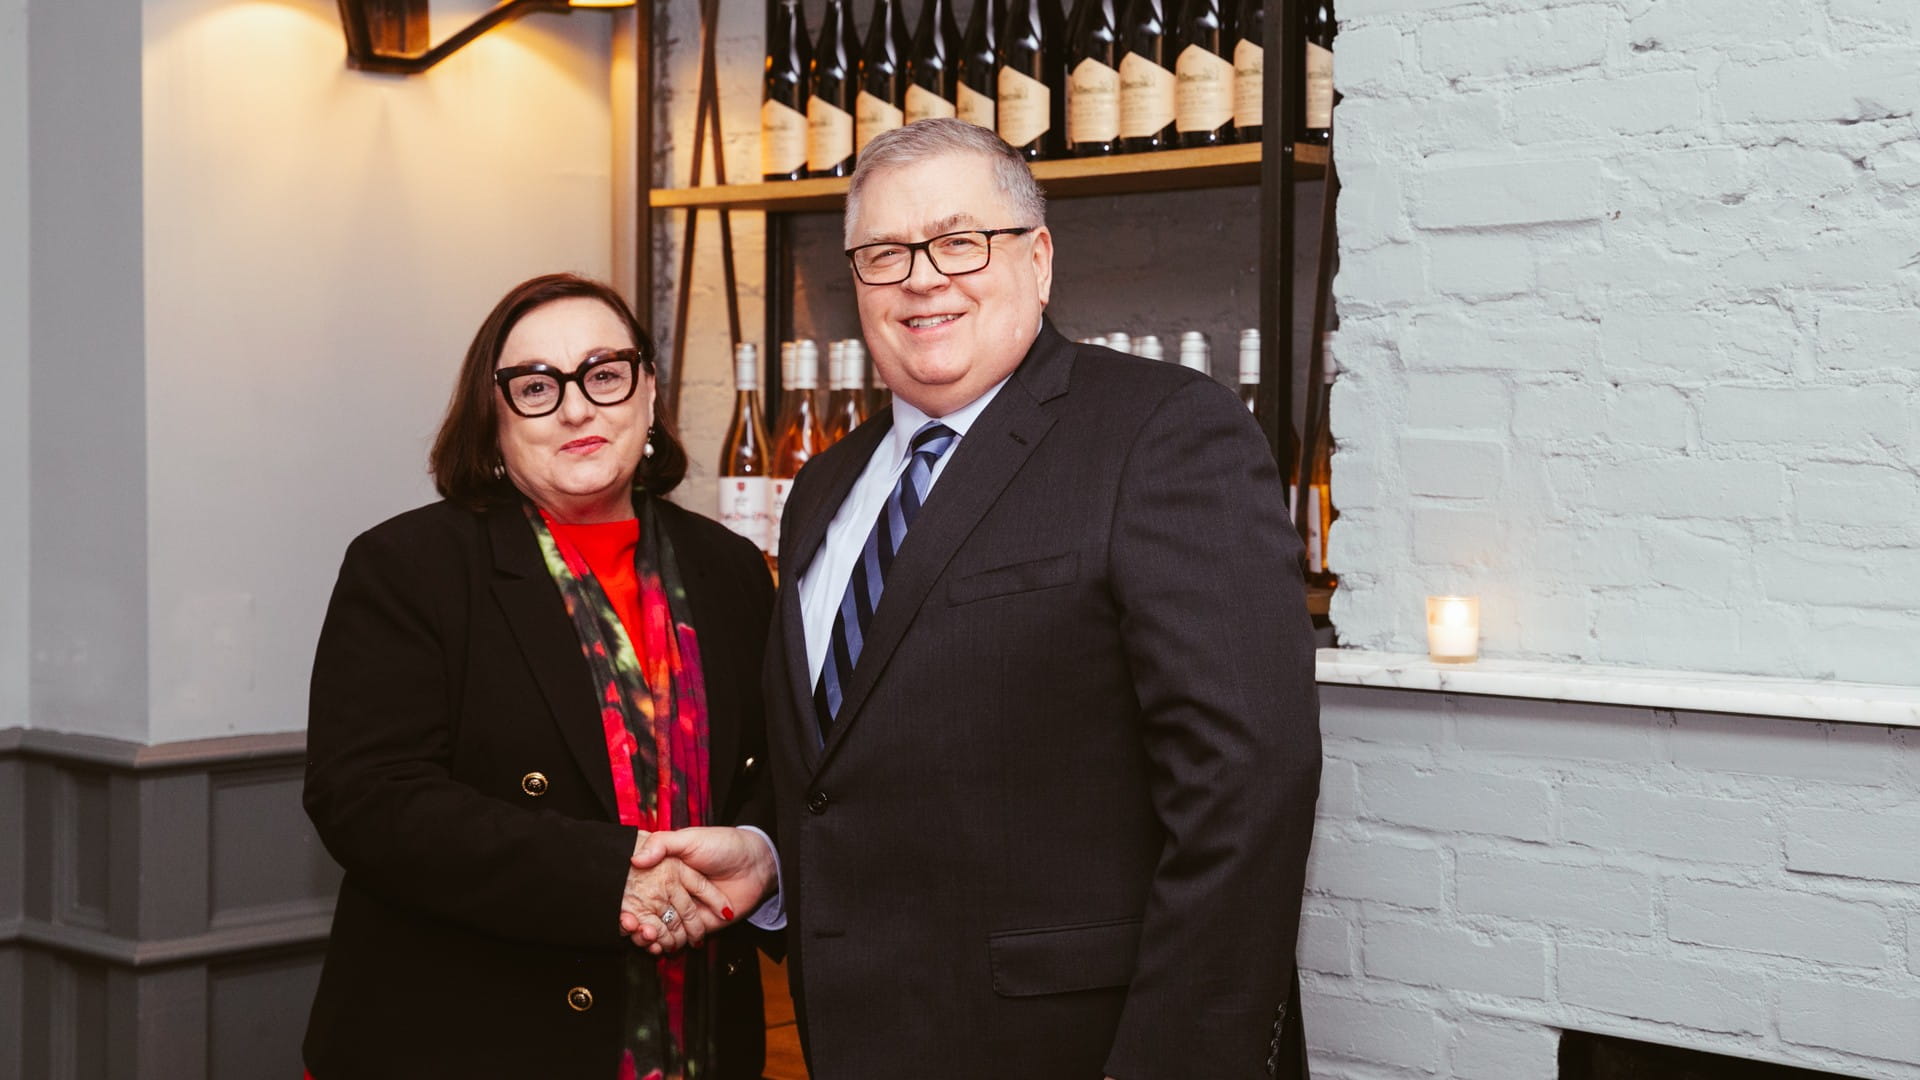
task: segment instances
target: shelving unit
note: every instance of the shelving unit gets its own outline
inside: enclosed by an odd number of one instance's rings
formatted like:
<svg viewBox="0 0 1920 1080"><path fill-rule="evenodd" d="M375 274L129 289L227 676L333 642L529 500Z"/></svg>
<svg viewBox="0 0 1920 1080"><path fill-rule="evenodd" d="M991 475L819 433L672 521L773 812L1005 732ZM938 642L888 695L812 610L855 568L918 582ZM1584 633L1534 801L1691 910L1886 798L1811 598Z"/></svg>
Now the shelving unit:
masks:
<svg viewBox="0 0 1920 1080"><path fill-rule="evenodd" d="M1314 404L1320 360L1316 349L1297 357L1293 346L1296 239L1294 184L1299 181L1329 180L1329 200L1335 184L1329 148L1292 139L1287 119L1299 115L1305 78L1305 45L1301 0L1268 0L1264 38L1279 45L1268 49L1265 86L1266 123L1261 143L1036 162L1031 168L1050 199L1247 187L1259 188L1258 240L1263 281L1259 323L1263 338L1262 379L1256 414L1277 457L1282 458L1295 412L1294 375L1303 367L1308 374L1308 409ZM766 212L763 340L770 345L793 336L794 264L792 246L794 216L838 212L844 205L847 179L801 180L650 188L641 210L640 235L648 236L657 215L684 215L689 227L705 211L718 211L724 236L731 211ZM719 0L703 0L702 35L703 79L714 79L712 27ZM767 364L764 400L770 415L777 410L781 391L778 366ZM1332 589L1310 588L1307 609L1320 621L1327 615ZM636 277L641 297L652 294L653 271L643 242ZM738 338L730 239L726 244L729 309ZM651 109L639 109L639 146L652 146ZM639 31L642 41L652 41L652 18L642 4ZM1313 287L1322 289L1332 263L1324 255ZM1302 426L1311 450L1315 421L1310 414ZM716 99L712 131L714 146L720 145ZM693 175L701 176L698 140ZM680 290L689 289L684 261ZM648 79L643 52L642 85ZM677 410L677 393L666 406ZM1305 457L1299 482L1305 485Z"/></svg>
<svg viewBox="0 0 1920 1080"><path fill-rule="evenodd" d="M1262 147L1258 144L1233 144L1224 146L1162 151L1154 153L1043 161L1031 166L1050 199L1258 185L1261 180ZM723 209L777 213L835 211L841 208L849 181L843 178L651 189L648 204L655 209ZM1317 179L1324 175L1327 153L1325 147L1299 146L1293 171L1295 179Z"/></svg>

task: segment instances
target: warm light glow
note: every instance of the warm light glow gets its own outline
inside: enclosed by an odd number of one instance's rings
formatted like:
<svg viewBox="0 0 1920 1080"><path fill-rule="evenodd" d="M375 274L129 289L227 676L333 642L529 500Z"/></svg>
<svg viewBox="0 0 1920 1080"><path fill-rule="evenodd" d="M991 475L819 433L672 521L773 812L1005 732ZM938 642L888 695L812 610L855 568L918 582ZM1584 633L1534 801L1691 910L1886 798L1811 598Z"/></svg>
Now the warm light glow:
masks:
<svg viewBox="0 0 1920 1080"><path fill-rule="evenodd" d="M635 5L636 0L568 0L570 6L578 8L613 8L630 7Z"/></svg>
<svg viewBox="0 0 1920 1080"><path fill-rule="evenodd" d="M1429 596L1426 603L1427 626L1430 660L1442 663L1470 662L1477 659L1479 628L1479 600L1477 596Z"/></svg>

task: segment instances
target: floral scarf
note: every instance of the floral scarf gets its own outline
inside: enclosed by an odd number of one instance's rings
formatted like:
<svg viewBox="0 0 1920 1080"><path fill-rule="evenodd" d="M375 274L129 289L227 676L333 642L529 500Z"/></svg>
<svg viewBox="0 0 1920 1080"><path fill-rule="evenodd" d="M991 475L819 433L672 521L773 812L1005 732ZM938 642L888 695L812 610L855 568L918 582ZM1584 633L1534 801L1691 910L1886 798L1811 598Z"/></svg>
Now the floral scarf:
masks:
<svg viewBox="0 0 1920 1080"><path fill-rule="evenodd" d="M620 823L652 832L704 825L710 812L707 704L699 649L677 560L649 495L635 493L641 535L634 554L641 618L639 650L579 550L553 533L537 509L522 503L548 570L562 595L592 676L608 749ZM711 951L701 947L659 960L636 948L629 958L619 1080L698 1080L710 1072L713 1059L713 988Z"/></svg>

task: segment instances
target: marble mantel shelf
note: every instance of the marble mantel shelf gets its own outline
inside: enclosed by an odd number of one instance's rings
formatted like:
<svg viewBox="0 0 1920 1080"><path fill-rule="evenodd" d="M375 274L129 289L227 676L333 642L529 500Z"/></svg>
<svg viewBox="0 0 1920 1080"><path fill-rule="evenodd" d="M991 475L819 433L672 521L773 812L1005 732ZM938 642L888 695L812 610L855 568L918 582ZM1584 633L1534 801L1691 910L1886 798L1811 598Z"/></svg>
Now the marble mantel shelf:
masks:
<svg viewBox="0 0 1920 1080"><path fill-rule="evenodd" d="M1920 687L1485 658L1470 664L1435 664L1423 655L1341 649L1320 649L1317 654L1317 678L1320 683L1700 711L1920 728Z"/></svg>

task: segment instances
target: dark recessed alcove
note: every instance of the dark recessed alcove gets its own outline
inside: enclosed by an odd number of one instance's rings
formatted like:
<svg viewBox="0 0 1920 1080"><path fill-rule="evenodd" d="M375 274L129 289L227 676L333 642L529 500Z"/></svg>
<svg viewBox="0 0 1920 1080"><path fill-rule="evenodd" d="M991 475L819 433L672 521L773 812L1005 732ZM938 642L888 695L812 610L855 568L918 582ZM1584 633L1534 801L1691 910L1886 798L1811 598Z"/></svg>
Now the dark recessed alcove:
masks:
<svg viewBox="0 0 1920 1080"><path fill-rule="evenodd" d="M1559 1053L1559 1080L1830 1080L1843 1074L1761 1062L1706 1052L1568 1030L1562 1034Z"/></svg>

